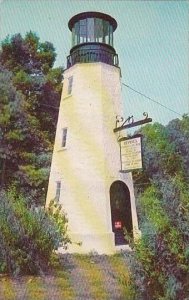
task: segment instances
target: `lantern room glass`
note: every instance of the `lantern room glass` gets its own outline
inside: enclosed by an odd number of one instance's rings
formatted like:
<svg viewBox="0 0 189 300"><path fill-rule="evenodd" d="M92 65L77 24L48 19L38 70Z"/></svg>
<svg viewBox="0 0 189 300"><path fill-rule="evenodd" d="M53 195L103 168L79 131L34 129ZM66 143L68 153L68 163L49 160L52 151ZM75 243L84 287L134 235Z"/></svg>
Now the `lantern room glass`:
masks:
<svg viewBox="0 0 189 300"><path fill-rule="evenodd" d="M91 42L104 43L109 45L113 47L113 26L109 23L111 22L98 18L85 18L87 19L82 19L75 23L72 29L72 47L73 47L79 44Z"/></svg>

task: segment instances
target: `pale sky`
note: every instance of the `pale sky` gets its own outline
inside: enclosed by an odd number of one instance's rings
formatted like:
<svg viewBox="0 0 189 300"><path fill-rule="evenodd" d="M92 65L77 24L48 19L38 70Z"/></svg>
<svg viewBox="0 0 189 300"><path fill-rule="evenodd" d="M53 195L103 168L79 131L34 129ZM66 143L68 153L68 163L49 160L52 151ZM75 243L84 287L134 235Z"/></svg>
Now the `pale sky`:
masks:
<svg viewBox="0 0 189 300"><path fill-rule="evenodd" d="M187 1L123 1L109 0L104 1L96 0L68 0L0 0L0 40L2 41L8 34L12 35L16 33L20 33L24 36L26 32L31 30L37 33L41 41L49 41L53 43L57 53L56 66L66 66L66 58L69 53L71 45L71 34L67 26L69 19L76 14L85 11L97 11L109 14L117 20L118 27L114 33L114 47L119 57L121 71L122 73L122 82L126 84L175 111L181 115L189 112L188 67L188 11L189 5ZM130 115L134 115L135 120L143 119L143 111L147 112L154 122L158 122L166 124L172 119L180 116L160 106L123 86L122 93L124 104L125 119Z"/></svg>

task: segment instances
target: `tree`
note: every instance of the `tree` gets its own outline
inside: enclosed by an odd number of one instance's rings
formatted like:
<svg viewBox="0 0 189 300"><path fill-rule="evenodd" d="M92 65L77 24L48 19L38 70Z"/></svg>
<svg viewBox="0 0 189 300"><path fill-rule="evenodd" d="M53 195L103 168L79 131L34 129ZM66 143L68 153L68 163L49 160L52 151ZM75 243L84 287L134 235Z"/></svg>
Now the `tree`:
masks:
<svg viewBox="0 0 189 300"><path fill-rule="evenodd" d="M0 120L0 151L1 173L1 185L3 186L7 180L10 174L12 174L15 170L16 161L18 160L18 154L20 147L20 145L24 138L24 133L22 129L22 125L24 118L24 114L23 110L24 106L24 99L21 93L19 93L13 85L11 80L12 76L11 73L1 67L0 74L0 107L1 111Z"/></svg>
<svg viewBox="0 0 189 300"><path fill-rule="evenodd" d="M140 132L143 136L143 160L144 166L143 170L134 174L135 183L139 184L140 189L137 189L138 206L140 225L142 232L142 237L139 243L134 246L137 260L140 262L145 280L142 282L145 286L149 299L186 299L189 286L189 274L188 270L189 252L189 187L188 165L189 153L188 147L189 141L189 117L185 115L181 120L177 119L172 121L166 126L157 123L152 125L145 126Z"/></svg>
<svg viewBox="0 0 189 300"><path fill-rule="evenodd" d="M44 203L45 196L44 191L47 186L48 175L52 150L54 141L62 84L61 86L63 68L52 68L57 54L51 42L41 42L38 36L32 32L28 32L24 38L19 34L6 38L2 43L2 49L0 55L2 65L1 69L2 83L0 88L6 95L1 94L0 104L2 109L6 114L0 124L1 136L1 185L9 186L12 181L17 182L17 186L27 193L33 194L31 199L37 203Z"/></svg>
<svg viewBox="0 0 189 300"><path fill-rule="evenodd" d="M28 74L34 75L38 74L43 73L47 74L50 68L52 68L55 61L56 56L55 49L52 44L53 43L47 42L41 43L39 37L35 33L30 31L26 35L24 39L20 34L16 34L11 37L9 35L2 43L2 50L0 58L2 63L7 69L12 71L14 74L22 70Z"/></svg>

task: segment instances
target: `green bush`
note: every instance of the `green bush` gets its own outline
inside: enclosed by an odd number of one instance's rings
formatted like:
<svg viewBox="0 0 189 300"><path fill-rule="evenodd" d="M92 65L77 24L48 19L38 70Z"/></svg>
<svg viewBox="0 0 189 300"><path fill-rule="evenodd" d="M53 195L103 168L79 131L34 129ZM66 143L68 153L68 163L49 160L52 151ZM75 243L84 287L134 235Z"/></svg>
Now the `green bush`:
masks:
<svg viewBox="0 0 189 300"><path fill-rule="evenodd" d="M70 242L66 233L67 225L67 220L65 216L62 212L61 207L52 201L48 209L46 210L41 207L29 207L27 200L21 195L17 195L14 187L8 191L1 191L0 194L0 272L6 272L11 274L30 273L35 273L45 271L48 267L50 263L52 254L60 245L64 247Z"/></svg>
<svg viewBox="0 0 189 300"><path fill-rule="evenodd" d="M186 241L182 231L177 227L174 224L163 207L161 199L161 195L155 186L151 185L143 194L140 199L141 212L143 215L143 221L141 224L142 236L140 240L136 242L133 246L136 260L140 263L144 279L143 283L145 286L148 297L151 300L180 300L185 299L189 292L189 285L188 254L188 242Z"/></svg>
<svg viewBox="0 0 189 300"><path fill-rule="evenodd" d="M139 224L142 234L141 240L137 244L133 244L135 256L135 263L140 270L142 280L136 276L136 268L133 268L133 273L139 284L142 295L145 286L145 297L142 299L157 300L178 300L189 299L189 270L188 266L189 260L189 158L189 116L185 115L180 119L173 120L166 126L156 123L152 125L147 125L140 129L140 133L143 137L142 147L143 159L143 170L134 172L135 192L137 199L137 209L139 217Z"/></svg>

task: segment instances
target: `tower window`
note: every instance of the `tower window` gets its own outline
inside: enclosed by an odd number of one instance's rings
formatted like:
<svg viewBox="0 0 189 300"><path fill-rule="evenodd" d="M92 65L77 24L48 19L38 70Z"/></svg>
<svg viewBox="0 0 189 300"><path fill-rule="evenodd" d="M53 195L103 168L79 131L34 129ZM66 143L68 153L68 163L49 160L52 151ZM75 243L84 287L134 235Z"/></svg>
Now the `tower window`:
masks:
<svg viewBox="0 0 189 300"><path fill-rule="evenodd" d="M56 184L56 193L55 197L58 202L60 198L61 182L61 181L57 181Z"/></svg>
<svg viewBox="0 0 189 300"><path fill-rule="evenodd" d="M72 92L73 78L73 76L72 76L68 78L68 94L69 96Z"/></svg>
<svg viewBox="0 0 189 300"><path fill-rule="evenodd" d="M80 32L80 43L84 43L86 42L87 32L87 21L88 20L84 19L79 21L79 24L80 28L79 26Z"/></svg>
<svg viewBox="0 0 189 300"><path fill-rule="evenodd" d="M66 147L67 135L67 128L63 128L62 131L62 145L60 146L65 147Z"/></svg>

